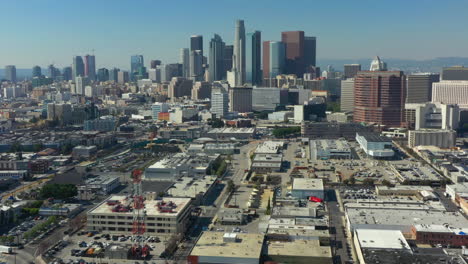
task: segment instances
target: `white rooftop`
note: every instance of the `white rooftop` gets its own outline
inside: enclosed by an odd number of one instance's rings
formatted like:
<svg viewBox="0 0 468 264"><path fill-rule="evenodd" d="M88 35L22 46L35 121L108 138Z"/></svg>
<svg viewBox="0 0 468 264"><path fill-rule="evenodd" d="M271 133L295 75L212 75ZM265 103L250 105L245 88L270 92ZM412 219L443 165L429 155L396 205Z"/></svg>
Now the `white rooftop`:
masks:
<svg viewBox="0 0 468 264"><path fill-rule="evenodd" d="M292 190L323 190L324 188L322 179L318 179L300 178L294 178Z"/></svg>
<svg viewBox="0 0 468 264"><path fill-rule="evenodd" d="M374 248L395 249L410 250L410 247L403 235L401 231L393 230L386 230L364 229L356 229L356 234L361 248Z"/></svg>

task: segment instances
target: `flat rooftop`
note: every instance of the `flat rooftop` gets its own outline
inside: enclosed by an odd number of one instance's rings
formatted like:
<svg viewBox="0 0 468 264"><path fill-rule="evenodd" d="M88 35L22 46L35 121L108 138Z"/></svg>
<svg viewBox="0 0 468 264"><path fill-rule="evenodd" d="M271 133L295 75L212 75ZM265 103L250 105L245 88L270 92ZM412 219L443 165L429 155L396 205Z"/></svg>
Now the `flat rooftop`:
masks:
<svg viewBox="0 0 468 264"><path fill-rule="evenodd" d="M296 240L291 242L281 242L277 241L268 243L268 255L272 256L309 257L332 258L331 248L328 246L320 246L320 240Z"/></svg>
<svg viewBox="0 0 468 264"><path fill-rule="evenodd" d="M258 145L255 151L256 154L265 153L263 154L278 153L281 148L283 147L284 143L285 142L279 141L266 141Z"/></svg>
<svg viewBox="0 0 468 264"><path fill-rule="evenodd" d="M144 203L146 214L146 216L176 216L186 208L190 204L191 198L174 198L170 197L162 200L145 200ZM133 206L133 200L131 197L122 195L113 195L93 209L88 214L106 215L113 214L125 215L132 216ZM160 210L157 205L162 202L166 203L170 210ZM128 209L127 210L117 211L119 212L112 211L118 204Z"/></svg>
<svg viewBox="0 0 468 264"><path fill-rule="evenodd" d="M168 194L173 197L188 197L195 198L198 194L202 193L206 193L213 184L216 181L217 177L212 175L208 175L198 179L191 177L183 177L177 180L167 191Z"/></svg>
<svg viewBox="0 0 468 264"><path fill-rule="evenodd" d="M323 190L324 188L322 179L299 178L298 178L294 178L292 189L293 190Z"/></svg>
<svg viewBox="0 0 468 264"><path fill-rule="evenodd" d="M261 252L263 246L264 236L263 234L249 233L235 233L237 236L237 242L224 242L223 238L225 234L224 232L204 232L199 239L189 255L194 256L209 256L214 257L237 258L260 258Z"/></svg>
<svg viewBox="0 0 468 264"><path fill-rule="evenodd" d="M384 136L379 135L378 133L368 132L357 132L357 135L362 137L366 139L367 142L385 142L390 143L393 141L389 138Z"/></svg>
<svg viewBox="0 0 468 264"><path fill-rule="evenodd" d="M356 229L355 231L361 248L372 248L395 249L399 249L410 250L410 247L400 230L386 230L364 229Z"/></svg>
<svg viewBox="0 0 468 264"><path fill-rule="evenodd" d="M318 152L319 151L338 152L351 152L350 147L347 141L342 139L340 140L331 140L324 139L322 140L311 140L310 143L311 148L316 148Z"/></svg>

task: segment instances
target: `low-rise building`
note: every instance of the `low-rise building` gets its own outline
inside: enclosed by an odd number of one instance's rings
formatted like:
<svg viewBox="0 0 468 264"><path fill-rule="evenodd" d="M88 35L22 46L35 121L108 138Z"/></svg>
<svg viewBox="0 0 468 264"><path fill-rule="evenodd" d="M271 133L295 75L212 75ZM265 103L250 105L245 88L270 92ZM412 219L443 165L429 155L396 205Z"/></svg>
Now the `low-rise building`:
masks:
<svg viewBox="0 0 468 264"><path fill-rule="evenodd" d="M81 204L61 204L59 205L55 205L48 207L41 207L39 210L39 215L44 216L63 216L71 218L75 216L82 211L82 207Z"/></svg>
<svg viewBox="0 0 468 264"><path fill-rule="evenodd" d="M116 176L112 177L108 177L100 176L102 177L91 178L86 180L84 184L77 186L78 192L78 198L81 200L90 200L94 199L97 194L105 195L110 193L118 187L120 186L120 178Z"/></svg>
<svg viewBox="0 0 468 264"><path fill-rule="evenodd" d="M257 154L278 154L282 149L284 145L284 142L282 141L265 141L258 145L254 153Z"/></svg>
<svg viewBox="0 0 468 264"><path fill-rule="evenodd" d="M385 230L363 229L356 229L354 233L354 243L359 261L359 263L373 263L366 259L367 251L376 250L394 250L406 252L411 253L411 249L405 238L400 231L396 230Z"/></svg>
<svg viewBox="0 0 468 264"><path fill-rule="evenodd" d="M279 263L310 264L308 263L327 264L332 263L332 251L330 246L321 245L319 240L292 240L290 241L269 241L267 244L267 250L268 254L266 258L270 261L275 263Z"/></svg>
<svg viewBox="0 0 468 264"><path fill-rule="evenodd" d="M207 132L206 136L214 139L225 140L229 140L233 139L242 140L250 139L254 138L256 132L255 128L215 128Z"/></svg>
<svg viewBox="0 0 468 264"><path fill-rule="evenodd" d="M394 152L392 148L392 140L389 138L381 136L376 133L357 132L356 135L356 140L365 153L370 157L378 159L386 158L390 158L394 156Z"/></svg>
<svg viewBox="0 0 468 264"><path fill-rule="evenodd" d="M250 264L259 264L264 242L264 234L248 233L234 233L212 232L204 232L198 240L196 244L193 248L187 259L189 264L206 263L229 264L235 263Z"/></svg>
<svg viewBox="0 0 468 264"><path fill-rule="evenodd" d="M275 172L281 171L283 158L281 154L256 154L253 159L251 167L251 170L258 173L262 173Z"/></svg>
<svg viewBox="0 0 468 264"><path fill-rule="evenodd" d="M310 147L310 156L311 160L318 160L339 159L351 159L351 149L349 145L346 140L311 140L309 145Z"/></svg>
<svg viewBox="0 0 468 264"><path fill-rule="evenodd" d="M96 155L97 153L97 147L95 146L77 146L73 148L72 155L74 159L85 158L89 158Z"/></svg>
<svg viewBox="0 0 468 264"><path fill-rule="evenodd" d="M419 224L412 227L412 231L413 237L417 243L426 244L448 246L452 246L459 247L468 245L468 228L453 228L449 226L437 224L435 225L429 225Z"/></svg>
<svg viewBox="0 0 468 264"><path fill-rule="evenodd" d="M410 130L408 133L408 144L410 147L423 146L435 146L441 148L451 148L455 146L456 142L456 131L452 130L447 130L425 129L421 129L419 130Z"/></svg>
<svg viewBox="0 0 468 264"><path fill-rule="evenodd" d="M191 198L168 198L163 200L145 199L144 203L146 230L145 234L152 236L169 236L185 232L191 211ZM131 235L133 228L133 198L127 196L117 195L113 195L92 209L87 214L87 227L89 231L97 231L108 234Z"/></svg>
<svg viewBox="0 0 468 264"><path fill-rule="evenodd" d="M188 197L192 199L192 205L199 205L203 204L205 200L209 195L216 183L217 176L212 175L208 175L201 178L183 177L174 183L167 191L167 195L171 197Z"/></svg>
<svg viewBox="0 0 468 264"><path fill-rule="evenodd" d="M294 177L291 193L292 196L301 199L306 199L311 196L317 197L321 199L324 199L324 189L323 180L321 179L296 178L295 178Z"/></svg>

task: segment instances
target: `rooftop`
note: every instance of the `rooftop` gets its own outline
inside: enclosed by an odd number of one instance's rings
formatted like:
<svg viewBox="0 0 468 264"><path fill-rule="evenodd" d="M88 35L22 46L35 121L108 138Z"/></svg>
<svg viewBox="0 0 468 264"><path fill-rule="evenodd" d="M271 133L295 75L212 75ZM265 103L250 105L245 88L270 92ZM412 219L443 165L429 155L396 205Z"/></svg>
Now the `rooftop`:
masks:
<svg viewBox="0 0 468 264"><path fill-rule="evenodd" d="M410 247L400 230L386 230L364 229L356 229L355 231L361 248L376 248L395 249L399 249L410 250Z"/></svg>
<svg viewBox="0 0 468 264"><path fill-rule="evenodd" d="M263 245L264 238L264 234L248 233L236 233L236 242L225 242L224 238L225 234L224 232L204 232L199 239L190 254L192 256L209 256L216 257L239 258L252 258L259 259Z"/></svg>
<svg viewBox="0 0 468 264"><path fill-rule="evenodd" d="M331 248L328 246L320 246L320 240L296 240L291 242L281 242L277 241L268 243L268 256L290 256L292 257L297 256L304 257L309 257L332 258Z"/></svg>
<svg viewBox="0 0 468 264"><path fill-rule="evenodd" d="M257 146L255 153L261 154L259 153L268 154L278 153L281 148L283 147L284 143L285 142L279 141L265 141Z"/></svg>
<svg viewBox="0 0 468 264"><path fill-rule="evenodd" d="M322 179L299 178L298 178L294 178L292 190L323 190L324 188Z"/></svg>
<svg viewBox="0 0 468 264"><path fill-rule="evenodd" d="M384 136L382 136L376 133L370 132L357 132L357 135L366 139L366 141L371 142L386 142L390 143L393 141L389 138Z"/></svg>

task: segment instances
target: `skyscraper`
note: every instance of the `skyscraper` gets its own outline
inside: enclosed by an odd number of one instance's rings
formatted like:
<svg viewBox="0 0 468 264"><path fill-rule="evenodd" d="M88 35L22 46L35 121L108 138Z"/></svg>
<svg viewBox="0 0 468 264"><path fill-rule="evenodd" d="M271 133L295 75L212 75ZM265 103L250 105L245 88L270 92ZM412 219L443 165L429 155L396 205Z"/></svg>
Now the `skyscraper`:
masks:
<svg viewBox="0 0 468 264"><path fill-rule="evenodd" d="M290 31L286 32L282 32L281 35L282 40L280 41L285 44L285 48L286 54L285 52L286 61L284 71L288 74L296 74L296 76L302 76L305 70L304 51L305 42L304 37L304 31Z"/></svg>
<svg viewBox="0 0 468 264"><path fill-rule="evenodd" d="M48 74L47 74L50 79L51 77L54 81L59 75L59 70L52 64L48 66Z"/></svg>
<svg viewBox="0 0 468 264"><path fill-rule="evenodd" d="M245 82L246 68L245 54L246 50L245 33L244 20L236 20L235 33L234 43L233 58L233 66L232 71L234 71L235 81L236 86L242 86Z"/></svg>
<svg viewBox="0 0 468 264"><path fill-rule="evenodd" d="M173 77L169 84L168 91L168 98L169 96L171 100L173 103L176 99L184 96L191 97L191 92L193 84L192 80L189 80L185 78L181 77Z"/></svg>
<svg viewBox="0 0 468 264"><path fill-rule="evenodd" d="M72 73L72 77L74 81L76 77L81 76L85 76L84 71L84 65L83 60L81 56L77 56L73 57Z"/></svg>
<svg viewBox="0 0 468 264"><path fill-rule="evenodd" d="M96 79L96 75L95 56L93 55L88 55L88 54L84 56L84 73L87 78L91 81L95 81Z"/></svg>
<svg viewBox="0 0 468 264"><path fill-rule="evenodd" d="M201 81L203 78L203 60L202 51L200 50L193 50L191 51L190 52L190 78L194 81Z"/></svg>
<svg viewBox="0 0 468 264"><path fill-rule="evenodd" d="M35 65L32 69L32 75L33 79L35 77L40 77L42 75L41 68L41 67L36 65L36 67Z"/></svg>
<svg viewBox="0 0 468 264"><path fill-rule="evenodd" d="M316 66L316 37L311 37L305 36L304 39L304 59L305 67L314 66Z"/></svg>
<svg viewBox="0 0 468 264"><path fill-rule="evenodd" d="M150 63L150 69L156 69L156 66L161 65L162 61L161 63L161 60L151 60Z"/></svg>
<svg viewBox="0 0 468 264"><path fill-rule="evenodd" d="M209 69L208 67L209 75L209 80L210 82L224 79L226 72L224 69L224 48L225 44L222 40L220 36L214 33L214 37L211 40L209 44Z"/></svg>
<svg viewBox="0 0 468 264"><path fill-rule="evenodd" d="M441 80L448 81L468 81L468 68L466 68L462 66L456 66L452 67L444 67L442 71L442 73Z"/></svg>
<svg viewBox="0 0 468 264"><path fill-rule="evenodd" d="M89 82L87 78L88 77L78 76L75 79L75 94L84 95L85 93L85 88L89 83Z"/></svg>
<svg viewBox="0 0 468 264"><path fill-rule="evenodd" d="M187 48L183 48L181 49L180 50L180 58L179 63L182 64L182 76L185 78L189 78L190 76L190 50Z"/></svg>
<svg viewBox="0 0 468 264"><path fill-rule="evenodd" d="M378 57L380 56L376 56L372 62L371 63L370 67L370 71L387 71L387 64Z"/></svg>
<svg viewBox="0 0 468 264"><path fill-rule="evenodd" d="M432 98L432 84L440 80L440 74L433 74L427 73L425 74L416 74L408 75L407 78L406 101L406 103L423 103L430 102Z"/></svg>
<svg viewBox="0 0 468 264"><path fill-rule="evenodd" d="M229 89L229 99L230 103L229 107L229 111L232 112L236 111L237 112L252 112L252 87L232 87L230 88Z"/></svg>
<svg viewBox="0 0 468 264"><path fill-rule="evenodd" d="M225 45L224 54L224 67L225 71L230 71L232 70L233 60L233 45Z"/></svg>
<svg viewBox="0 0 468 264"><path fill-rule="evenodd" d="M229 109L229 97L228 93L225 88L220 85L216 83L215 83L212 89L211 98L211 110L212 114L214 114L216 118L220 118L225 116L228 113Z"/></svg>
<svg viewBox="0 0 468 264"><path fill-rule="evenodd" d="M126 71L118 71L118 77L117 79L118 83L123 84L128 82L129 80L129 73Z"/></svg>
<svg viewBox="0 0 468 264"><path fill-rule="evenodd" d="M286 56L286 49L284 43L276 41L270 41L269 44L269 78L275 78L276 76L284 73L285 64Z"/></svg>
<svg viewBox="0 0 468 264"><path fill-rule="evenodd" d="M68 66L69 67L64 67L62 71L62 74L63 80L67 81L72 80L72 67Z"/></svg>
<svg viewBox="0 0 468 264"><path fill-rule="evenodd" d="M13 65L8 65L6 66L5 67L5 79L11 82L16 83L17 79L16 71L16 67Z"/></svg>
<svg viewBox="0 0 468 264"><path fill-rule="evenodd" d="M109 73L108 69L104 68L100 68L99 70L98 68L97 75L97 80L100 82L108 81L109 79Z"/></svg>
<svg viewBox="0 0 468 264"><path fill-rule="evenodd" d="M353 111L354 109L354 83L355 83L353 78L349 78L341 81L341 88L340 105L340 109L342 112L346 112Z"/></svg>
<svg viewBox="0 0 468 264"><path fill-rule="evenodd" d="M354 95L354 122L373 123L393 127L399 127L403 125L403 110L405 99L405 77L401 71L361 71L355 76Z"/></svg>
<svg viewBox="0 0 468 264"><path fill-rule="evenodd" d="M270 41L263 41L263 47L262 66L262 70L263 78L265 79L270 78Z"/></svg>
<svg viewBox="0 0 468 264"><path fill-rule="evenodd" d="M201 55L203 56L203 36L201 35L192 35L190 39L190 51L194 51L199 50L201 51Z"/></svg>
<svg viewBox="0 0 468 264"><path fill-rule="evenodd" d="M118 72L121 71L117 68L113 68L109 70L109 81L119 82L118 81Z"/></svg>
<svg viewBox="0 0 468 264"><path fill-rule="evenodd" d="M144 62L143 55L134 55L132 56L131 57L131 68L130 77L131 81L135 81L135 75L139 73L138 72L139 68L144 66Z"/></svg>
<svg viewBox="0 0 468 264"><path fill-rule="evenodd" d="M350 78L354 78L359 71L361 71L361 65L359 64L345 64L344 67L344 78L346 79Z"/></svg>
<svg viewBox="0 0 468 264"><path fill-rule="evenodd" d="M261 70L261 31L254 31L256 32L248 33L246 36L246 82L255 85L260 85L262 81Z"/></svg>

